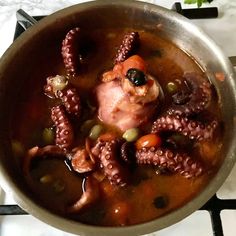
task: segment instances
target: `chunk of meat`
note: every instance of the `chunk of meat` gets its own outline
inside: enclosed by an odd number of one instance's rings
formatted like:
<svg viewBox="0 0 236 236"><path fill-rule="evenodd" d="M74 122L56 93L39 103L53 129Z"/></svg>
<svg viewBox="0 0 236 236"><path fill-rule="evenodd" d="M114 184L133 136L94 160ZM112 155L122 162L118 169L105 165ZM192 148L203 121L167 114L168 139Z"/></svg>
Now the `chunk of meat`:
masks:
<svg viewBox="0 0 236 236"><path fill-rule="evenodd" d="M98 113L99 119L105 123L116 126L124 131L130 128L137 127L149 119L153 114L157 103L141 103L131 102L129 94L121 87L120 81L112 80L112 81L105 83L100 84L97 88L96 91L99 106ZM146 99L145 95L142 99ZM157 96L155 96L155 100Z"/></svg>
<svg viewBox="0 0 236 236"><path fill-rule="evenodd" d="M147 121L153 114L157 105L157 101L160 91L159 85L155 79L151 76L146 73L146 69L147 70L145 61L138 55L133 55L123 62L116 64L112 70L104 73L102 77L103 83L98 86L96 90L96 93L99 107L98 112L98 116L103 122L117 127L124 131L130 128L137 127ZM145 78L145 83L137 86L127 78L127 72L129 69L138 70L144 74Z"/></svg>

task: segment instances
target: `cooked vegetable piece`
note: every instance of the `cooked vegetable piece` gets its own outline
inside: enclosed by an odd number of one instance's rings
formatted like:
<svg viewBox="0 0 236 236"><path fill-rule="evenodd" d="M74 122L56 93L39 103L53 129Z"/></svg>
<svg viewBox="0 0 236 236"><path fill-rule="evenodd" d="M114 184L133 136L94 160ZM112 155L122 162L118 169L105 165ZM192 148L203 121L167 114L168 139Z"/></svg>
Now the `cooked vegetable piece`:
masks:
<svg viewBox="0 0 236 236"><path fill-rule="evenodd" d="M53 144L55 139L55 131L51 128L45 128L43 131L42 137L43 137L44 144L49 145L49 144Z"/></svg>
<svg viewBox="0 0 236 236"><path fill-rule="evenodd" d="M45 175L40 178L40 182L43 184L47 184L52 182L53 181L53 177L49 174Z"/></svg>
<svg viewBox="0 0 236 236"><path fill-rule="evenodd" d="M53 189L56 193L60 193L64 191L65 189L65 183L61 180L60 179L56 180L53 184Z"/></svg>
<svg viewBox="0 0 236 236"><path fill-rule="evenodd" d="M156 147L160 146L162 141L161 142L161 138L158 135L154 134L148 134L146 135L145 135L141 137L137 140L136 145L137 149L141 149L146 147L147 148L152 147Z"/></svg>
<svg viewBox="0 0 236 236"><path fill-rule="evenodd" d="M178 88L177 84L173 82L169 82L169 84L168 82L166 87L168 92L171 93L175 93L176 92Z"/></svg>
<svg viewBox="0 0 236 236"><path fill-rule="evenodd" d="M93 140L95 140L99 137L103 130L103 126L99 124L95 125L94 125L90 131L89 137Z"/></svg>
<svg viewBox="0 0 236 236"><path fill-rule="evenodd" d="M17 140L12 140L12 144L11 142L13 153L15 156L15 157L19 157L23 155L24 153L25 148L24 147L22 143Z"/></svg>
<svg viewBox="0 0 236 236"><path fill-rule="evenodd" d="M122 137L128 142L131 142L136 141L139 135L139 129L137 128L132 128L127 130L126 130Z"/></svg>

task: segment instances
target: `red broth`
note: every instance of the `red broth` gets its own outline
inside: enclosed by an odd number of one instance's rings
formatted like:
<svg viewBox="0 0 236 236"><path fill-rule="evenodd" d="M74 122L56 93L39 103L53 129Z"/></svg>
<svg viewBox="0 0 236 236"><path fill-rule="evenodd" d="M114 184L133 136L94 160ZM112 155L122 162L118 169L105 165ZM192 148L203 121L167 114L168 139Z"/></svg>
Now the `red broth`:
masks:
<svg viewBox="0 0 236 236"><path fill-rule="evenodd" d="M131 170L130 184L123 187L113 186L100 170L94 174L99 180L99 186L101 193L97 202L77 213L71 214L66 213L65 209L79 199L82 194L82 183L85 175L77 173L70 169L63 158L43 158L34 161L30 168L31 181L28 188L33 194L36 201L43 206L51 211L66 217L88 224L104 226L118 226L131 225L146 222L166 214L184 205L195 197L207 184L217 170L221 162L221 158L218 154L221 147L221 131L218 127L212 140L190 143L190 148L186 147L186 151L189 155L201 160L207 167L207 172L198 177L187 179L178 174L161 174L157 167L149 165L139 165ZM45 139L45 129L54 127L50 115L50 108L59 103L58 99L51 99L44 95L43 88L47 76L59 74L65 75L66 73L60 53L60 44L52 48L52 57L47 64L42 64L42 69L38 69L19 101L19 105L15 112L18 122L13 122L12 127L13 132L12 136L13 150L18 160L20 169L25 161L27 150L35 146L43 147L48 144L54 144L54 139L50 140ZM103 124L97 117L97 113L88 110L96 108L96 99L93 92L95 86L101 83L101 74L113 68L113 59L125 33L131 30L99 29L88 34L95 44L90 50L94 52L88 55L86 63L82 64L78 78L71 78L70 83L78 89L83 104L87 104L75 126L76 146L83 146L88 133L80 130L86 120L93 120L93 124L101 124L106 132L112 132L122 138L122 132L112 126ZM170 42L152 33L140 31L140 46L137 52L145 61L147 65L147 71L156 78L163 89L165 96L165 101L161 106L159 113L170 105L171 95L166 87L169 82L182 81L184 72L195 72L204 76L204 73L195 61L188 55ZM203 115L209 114L220 122L220 110L217 98L213 91L211 104ZM149 128L143 127L143 134Z"/></svg>

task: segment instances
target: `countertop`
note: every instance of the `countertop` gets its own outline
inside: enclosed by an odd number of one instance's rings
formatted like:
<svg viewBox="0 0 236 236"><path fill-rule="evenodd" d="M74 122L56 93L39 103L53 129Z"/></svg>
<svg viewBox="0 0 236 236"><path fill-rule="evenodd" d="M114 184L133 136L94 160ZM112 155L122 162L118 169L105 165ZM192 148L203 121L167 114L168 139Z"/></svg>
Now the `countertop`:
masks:
<svg viewBox="0 0 236 236"><path fill-rule="evenodd" d="M0 57L12 42L16 23L16 11L21 8L31 15L45 15L50 14L58 10L74 4L80 3L86 1L70 0L0 0ZM207 3L202 6L214 6L218 7L219 13L219 17L215 19L210 19L192 20L192 22L202 28L221 47L226 56L236 56L236 1L230 0L214 0L211 4ZM9 235L28 236L26 235L43 236L51 236L55 235L60 236L72 236L72 234L66 233L45 224L31 216L27 215L28 216L0 216L0 235L4 236ZM213 236L209 214L205 211L197 211L185 219L178 223L161 231L150 234L147 236L180 236L184 235L193 236L197 236L201 235L206 236ZM235 166L230 175L217 193L217 196L221 198L236 198L236 168ZM223 225L224 236L229 236L236 235L236 227L234 227L236 220L236 211L230 210L225 210L221 213ZM173 0L149 0L148 2L154 3L170 9L175 1ZM10 196L5 194L3 191L0 191L0 204L5 203L14 203ZM197 6L195 5L186 5L182 4L184 8L192 8Z"/></svg>

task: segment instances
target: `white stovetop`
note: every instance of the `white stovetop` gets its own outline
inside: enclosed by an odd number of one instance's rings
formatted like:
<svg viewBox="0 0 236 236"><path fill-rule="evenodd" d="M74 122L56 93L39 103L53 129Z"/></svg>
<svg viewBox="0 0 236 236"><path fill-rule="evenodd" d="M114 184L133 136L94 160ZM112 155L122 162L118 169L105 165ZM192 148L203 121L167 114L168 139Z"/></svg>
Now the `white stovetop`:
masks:
<svg viewBox="0 0 236 236"><path fill-rule="evenodd" d="M0 0L0 57L10 45L13 39L16 20L15 14L18 9L21 8L31 15L44 15L49 14L65 7L86 1L78 0ZM236 0L214 0L209 6L217 6L219 9L219 16L217 19L197 20L193 20L193 23L199 26L209 34L222 49L227 56L236 56ZM59 230L45 224L31 216L28 215L24 216L0 216L0 235L3 236L11 235L24 236L32 235L37 236L72 236L72 235ZM201 235L206 236L212 236L213 234L211 226L209 213L205 211L197 211L182 221L166 229L147 235L150 236L197 236ZM236 166L217 194L221 198L236 198ZM236 211L230 210L225 210L221 212L224 234L226 236L231 236L236 235L236 228L234 225L236 221ZM149 2L169 8L178 0L149 0ZM14 201L0 189L0 204L14 204ZM184 8L197 7L193 5L183 5L184 0L180 0ZM208 6L210 4L204 4L204 6Z"/></svg>

